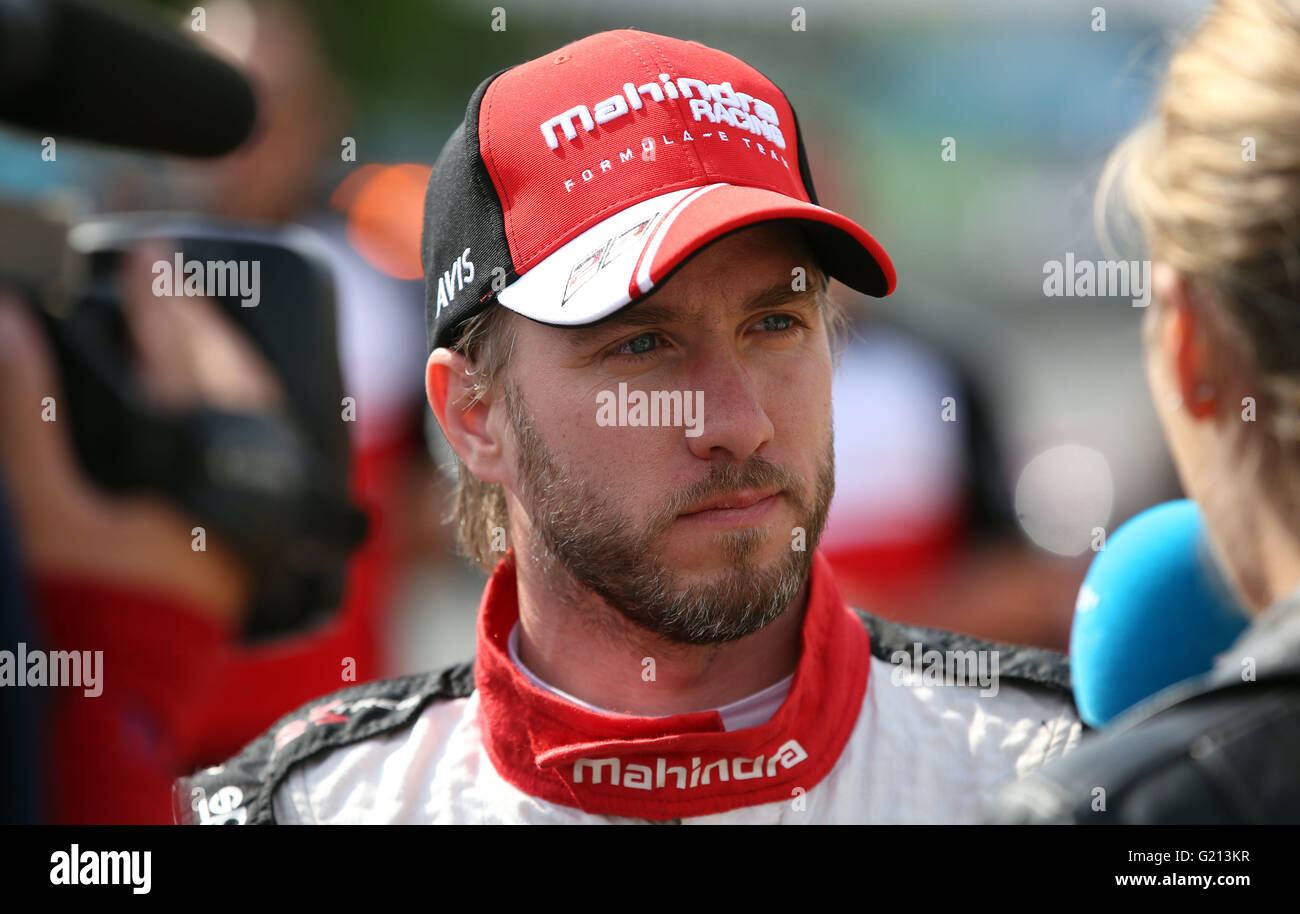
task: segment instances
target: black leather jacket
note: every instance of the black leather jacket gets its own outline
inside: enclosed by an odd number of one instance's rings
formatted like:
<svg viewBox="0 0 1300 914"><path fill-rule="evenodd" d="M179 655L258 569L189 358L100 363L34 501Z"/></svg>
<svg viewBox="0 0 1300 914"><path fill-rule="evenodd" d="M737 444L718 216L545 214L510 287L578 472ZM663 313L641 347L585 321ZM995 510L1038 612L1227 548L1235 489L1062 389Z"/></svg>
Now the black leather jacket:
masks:
<svg viewBox="0 0 1300 914"><path fill-rule="evenodd" d="M1265 610L1206 675L1166 689L1129 711L1111 727L1083 740L1073 753L1004 789L989 820L1003 824L1159 824L1300 823L1300 594L1299 590Z"/></svg>

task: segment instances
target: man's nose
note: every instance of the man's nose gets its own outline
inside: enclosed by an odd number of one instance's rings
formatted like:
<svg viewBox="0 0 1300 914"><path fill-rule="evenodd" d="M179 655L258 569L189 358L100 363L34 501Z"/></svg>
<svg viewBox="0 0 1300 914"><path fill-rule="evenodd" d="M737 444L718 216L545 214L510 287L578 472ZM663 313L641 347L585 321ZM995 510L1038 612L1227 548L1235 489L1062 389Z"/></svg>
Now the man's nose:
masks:
<svg viewBox="0 0 1300 914"><path fill-rule="evenodd" d="M762 389L739 353L715 350L703 357L691 374L692 389L703 391L702 415L699 420L700 435L686 438L693 455L711 461L723 454L742 462L761 450L774 436L774 427L761 400Z"/></svg>

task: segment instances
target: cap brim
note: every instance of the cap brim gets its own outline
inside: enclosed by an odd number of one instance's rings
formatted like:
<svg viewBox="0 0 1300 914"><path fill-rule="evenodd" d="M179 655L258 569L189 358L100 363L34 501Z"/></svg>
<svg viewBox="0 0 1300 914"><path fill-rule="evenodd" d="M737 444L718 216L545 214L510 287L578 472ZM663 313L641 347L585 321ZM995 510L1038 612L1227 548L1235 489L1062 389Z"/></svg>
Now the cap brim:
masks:
<svg viewBox="0 0 1300 914"><path fill-rule="evenodd" d="M833 211L765 189L720 183L668 192L625 208L563 245L498 294L499 303L525 316L547 324L575 326L597 322L645 295L700 248L728 233L766 220L801 219L813 251L828 274L860 292L880 298L893 292L897 280L891 260L876 240L855 222Z"/></svg>

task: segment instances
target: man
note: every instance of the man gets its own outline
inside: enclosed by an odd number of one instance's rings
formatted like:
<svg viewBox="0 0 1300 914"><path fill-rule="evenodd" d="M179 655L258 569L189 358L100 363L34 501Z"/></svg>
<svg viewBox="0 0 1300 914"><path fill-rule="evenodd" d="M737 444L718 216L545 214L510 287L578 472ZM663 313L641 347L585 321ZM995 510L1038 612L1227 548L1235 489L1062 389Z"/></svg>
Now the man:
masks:
<svg viewBox="0 0 1300 914"><path fill-rule="evenodd" d="M625 29L597 34L484 80L435 166L427 197L424 253L431 352L426 377L430 405L460 462L456 521L464 550L493 573L481 604L475 661L433 674L345 689L287 717L233 760L178 784L177 801L186 821L509 823L658 821L750 823L976 822L995 788L1070 748L1080 733L1062 656L885 623L844 605L817 545L833 490L831 379L837 311L825 293L828 275L875 297L894 290L894 267L877 242L852 221L817 205L795 114L779 89L743 61L696 43ZM941 665L955 657L991 675L954 684Z"/></svg>

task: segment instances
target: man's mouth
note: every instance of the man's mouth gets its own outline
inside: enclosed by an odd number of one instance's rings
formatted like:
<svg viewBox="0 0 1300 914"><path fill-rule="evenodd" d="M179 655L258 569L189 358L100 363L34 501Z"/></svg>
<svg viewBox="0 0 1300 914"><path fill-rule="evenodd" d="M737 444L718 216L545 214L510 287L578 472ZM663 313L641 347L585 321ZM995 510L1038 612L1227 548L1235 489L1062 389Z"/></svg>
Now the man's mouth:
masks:
<svg viewBox="0 0 1300 914"><path fill-rule="evenodd" d="M776 508L783 492L779 489L747 489L712 497L681 513L677 520L725 526L746 526L761 522Z"/></svg>

